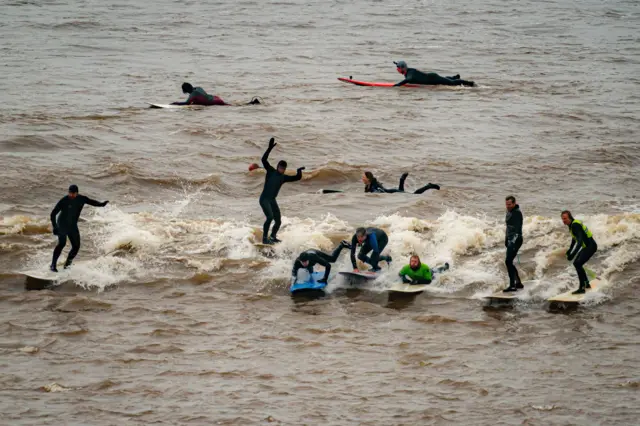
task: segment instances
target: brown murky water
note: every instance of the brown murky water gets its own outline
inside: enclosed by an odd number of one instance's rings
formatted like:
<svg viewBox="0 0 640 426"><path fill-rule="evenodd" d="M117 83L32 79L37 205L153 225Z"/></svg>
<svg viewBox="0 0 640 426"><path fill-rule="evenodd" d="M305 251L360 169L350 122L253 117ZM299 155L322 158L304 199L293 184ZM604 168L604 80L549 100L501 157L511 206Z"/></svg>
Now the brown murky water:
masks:
<svg viewBox="0 0 640 426"><path fill-rule="evenodd" d="M573 424L628 425L638 423L640 378L638 372L640 209L639 189L640 9L637 2L506 2L478 0L462 5L445 2L199 2L8 1L3 4L0 25L3 77L0 81L0 191L0 386L2 423L11 424L353 424ZM330 249L361 224L381 226L390 234L388 250L397 261L369 291L352 290L338 276L331 280L327 298L299 303L287 294L293 257L306 248ZM82 193L112 203L105 209L86 208L80 225L84 245L67 281L45 291L26 291L23 271L47 268L55 240L50 231L49 212L71 182L79 185ZM570 239L558 216L567 207L592 229L600 249L589 265L607 286L575 312L549 313L546 299L576 285L575 270L562 258ZM303 181L286 185L278 198L283 214L282 242L269 257L251 244L264 219L257 202L265 174L247 171L247 164L258 161L272 135L279 143L271 159L287 159L291 167L307 166ZM482 297L505 285L503 199L514 193L525 214L525 240L518 266L528 281L524 299L509 309L486 309ZM348 86L335 80L342 75L370 81L399 81L392 62L402 58L414 67L477 81L479 88L383 89ZM384 291L412 251L432 265L449 261L452 270L415 299L394 300ZM260 95L266 105L192 110L148 110L145 102L167 103L184 99L179 86L186 80L237 104ZM443 188L423 194L364 195L359 177L370 169L389 187L407 170L410 190L432 181ZM348 257L343 255L334 270L349 269ZM319 189L340 189L342 194L318 194Z"/></svg>

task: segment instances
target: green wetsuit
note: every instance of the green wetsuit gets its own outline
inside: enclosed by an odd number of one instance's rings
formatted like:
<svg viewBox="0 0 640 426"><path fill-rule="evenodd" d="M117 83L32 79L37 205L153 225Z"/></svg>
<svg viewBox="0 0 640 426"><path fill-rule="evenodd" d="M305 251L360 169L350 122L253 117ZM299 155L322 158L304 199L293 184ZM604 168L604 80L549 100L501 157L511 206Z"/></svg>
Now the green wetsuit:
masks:
<svg viewBox="0 0 640 426"><path fill-rule="evenodd" d="M413 284L430 284L432 280L432 272L428 265L421 263L420 267L416 270L412 269L410 265L406 265L400 270L399 274L402 278L403 282Z"/></svg>

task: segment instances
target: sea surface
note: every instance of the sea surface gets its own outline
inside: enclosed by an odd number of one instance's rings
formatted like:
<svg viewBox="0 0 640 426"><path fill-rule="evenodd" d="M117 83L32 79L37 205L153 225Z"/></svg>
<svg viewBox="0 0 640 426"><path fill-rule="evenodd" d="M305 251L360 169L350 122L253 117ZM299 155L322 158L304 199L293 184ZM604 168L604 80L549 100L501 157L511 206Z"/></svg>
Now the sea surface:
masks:
<svg viewBox="0 0 640 426"><path fill-rule="evenodd" d="M640 423L640 140L640 4L636 1L336 1L2 0L0 12L0 423L15 425L211 424L356 425L631 425ZM287 293L293 259L310 247L329 251L361 225L382 227L389 235L387 251L395 260L368 289L357 289L337 275L331 279L325 299L296 301ZM56 238L51 234L50 211L73 182L86 196L111 202L104 208L85 207L81 220L82 249L72 268L51 288L37 292L21 272L47 270ZM577 309L555 312L545 299L578 286L575 270L563 257L571 239L559 216L568 208L591 229L600 249L588 265L604 285ZM302 181L284 185L277 200L283 213L282 242L272 251L256 247L264 217L258 203L265 172L247 170L250 163L259 162L271 136L278 142L270 161L288 160L290 170L306 166ZM524 243L517 264L526 287L520 301L509 308L488 308L482 298L506 286L504 235L504 198L514 194L524 214ZM392 61L402 60L419 69L476 81L478 88L369 89L340 83L337 77L390 82L402 80ZM398 299L385 292L413 252L431 267L448 262L452 268L415 299ZM185 100L179 86L186 81L239 106L186 109L148 109L148 104ZM406 194L364 194L360 177L370 170L388 187L395 187L402 172L409 172ZM416 196L411 191L431 181L442 187ZM333 271L350 270L348 255L343 254ZM241 106L257 95L264 105ZM322 188L344 191L321 195Z"/></svg>

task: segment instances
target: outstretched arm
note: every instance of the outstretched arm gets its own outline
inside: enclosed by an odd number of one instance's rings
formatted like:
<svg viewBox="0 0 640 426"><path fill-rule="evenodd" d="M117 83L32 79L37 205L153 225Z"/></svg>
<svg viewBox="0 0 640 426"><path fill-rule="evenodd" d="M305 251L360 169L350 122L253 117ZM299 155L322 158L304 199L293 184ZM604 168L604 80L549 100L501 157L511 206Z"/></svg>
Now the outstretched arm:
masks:
<svg viewBox="0 0 640 426"><path fill-rule="evenodd" d="M268 157L271 151L277 144L274 138L271 138L269 142L269 146L268 148L263 155L261 160L264 168L268 171L273 170L275 169L270 165L268 161Z"/></svg>
<svg viewBox="0 0 640 426"><path fill-rule="evenodd" d="M394 87L397 87L402 86L408 83L409 83L409 79L407 78L404 79L404 80L394 85Z"/></svg>
<svg viewBox="0 0 640 426"><path fill-rule="evenodd" d="M109 202L110 201L101 202L91 199L90 198L85 196L84 198L84 202L89 205L96 207L102 207L106 206Z"/></svg>
<svg viewBox="0 0 640 426"><path fill-rule="evenodd" d="M302 179L302 170L306 169L304 168L306 167L301 167L297 169L297 172L295 176L291 176L285 175L283 181L286 182L292 182L297 181Z"/></svg>

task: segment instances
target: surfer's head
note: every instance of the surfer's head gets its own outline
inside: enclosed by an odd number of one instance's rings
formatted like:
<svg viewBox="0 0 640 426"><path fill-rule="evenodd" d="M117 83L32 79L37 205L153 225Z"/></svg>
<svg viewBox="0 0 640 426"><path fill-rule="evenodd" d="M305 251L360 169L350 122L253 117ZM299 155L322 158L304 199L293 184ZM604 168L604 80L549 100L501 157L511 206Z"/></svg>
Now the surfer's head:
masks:
<svg viewBox="0 0 640 426"><path fill-rule="evenodd" d="M562 221L564 225L570 225L574 220L574 219L571 212L568 210L564 210L561 214Z"/></svg>
<svg viewBox="0 0 640 426"><path fill-rule="evenodd" d="M306 268L309 264L309 253L305 252L304 252L299 255L299 260L302 265L302 266Z"/></svg>
<svg viewBox="0 0 640 426"><path fill-rule="evenodd" d="M366 185L370 185L375 182L376 182L376 179L373 174L369 171L365 171L362 177L362 182Z"/></svg>
<svg viewBox="0 0 640 426"><path fill-rule="evenodd" d="M186 82L182 84L182 89L183 93L192 93L193 91L193 86L189 83Z"/></svg>
<svg viewBox="0 0 640 426"><path fill-rule="evenodd" d="M397 71L402 74L405 75L407 72L408 66L406 62L402 60L398 61L394 61L394 63L397 67Z"/></svg>
<svg viewBox="0 0 640 426"><path fill-rule="evenodd" d="M511 211L515 208L516 204L516 200L515 197L510 195L506 197L505 202L506 209L510 212Z"/></svg>
<svg viewBox="0 0 640 426"><path fill-rule="evenodd" d="M280 160L277 165L277 171L282 174L284 174L286 170L287 166L287 162L284 160Z"/></svg>
<svg viewBox="0 0 640 426"><path fill-rule="evenodd" d="M356 236L358 243L362 244L365 241L366 237L366 229L363 227L359 227L361 228L357 228L356 232Z"/></svg>
<svg viewBox="0 0 640 426"><path fill-rule="evenodd" d="M411 269L414 270L414 271L419 269L421 265L421 261L418 255L412 255L409 262L410 266Z"/></svg>
<svg viewBox="0 0 640 426"><path fill-rule="evenodd" d="M68 193L69 198L74 199L77 197L79 190L78 186L74 184L73 184L69 186Z"/></svg>

